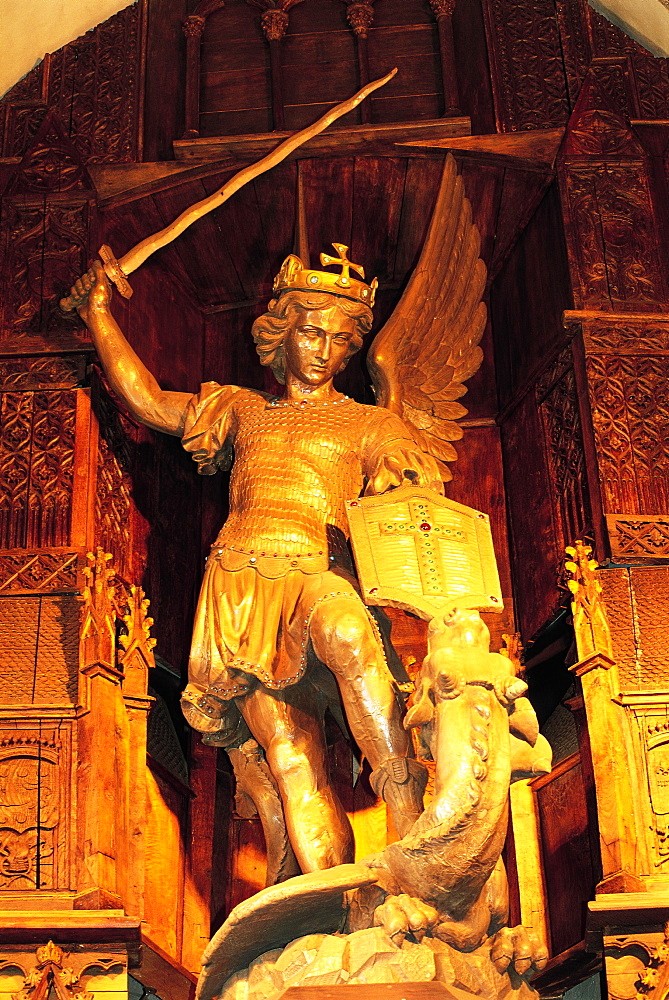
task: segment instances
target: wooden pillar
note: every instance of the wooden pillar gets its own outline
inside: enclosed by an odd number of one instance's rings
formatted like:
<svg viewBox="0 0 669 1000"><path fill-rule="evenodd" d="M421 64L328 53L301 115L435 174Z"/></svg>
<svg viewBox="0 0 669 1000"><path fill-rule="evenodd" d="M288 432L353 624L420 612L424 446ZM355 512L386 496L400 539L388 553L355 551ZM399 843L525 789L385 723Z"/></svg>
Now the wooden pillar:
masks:
<svg viewBox="0 0 669 1000"><path fill-rule="evenodd" d="M273 131L285 129L284 101L281 68L281 44L289 24L288 10L304 0L246 0L249 4L262 9L261 22L262 31L269 45L272 123Z"/></svg>
<svg viewBox="0 0 669 1000"><path fill-rule="evenodd" d="M200 100L200 71L201 45L207 17L215 11L224 7L224 0L201 0L194 12L182 22L182 30L186 38L186 70L185 93L185 128L182 139L198 138L199 134Z"/></svg>
<svg viewBox="0 0 669 1000"><path fill-rule="evenodd" d="M195 138L199 135L199 120L200 58L200 52L202 37L205 25L205 20L202 16L191 15L183 22L182 27L183 32L186 37L186 73L185 96L185 128L182 138L186 139Z"/></svg>
<svg viewBox="0 0 669 1000"><path fill-rule="evenodd" d="M356 44L358 67L358 87L361 88L369 82L368 32L373 23L374 17L373 0L369 2L359 2L359 0L345 0L347 7L347 19L356 37ZM368 124L372 122L371 111L371 101L368 97L360 106L360 116L362 124Z"/></svg>
<svg viewBox="0 0 669 1000"><path fill-rule="evenodd" d="M438 30L443 94L444 98L444 117L459 113L459 94L456 69L452 21L456 0L428 0L437 20Z"/></svg>

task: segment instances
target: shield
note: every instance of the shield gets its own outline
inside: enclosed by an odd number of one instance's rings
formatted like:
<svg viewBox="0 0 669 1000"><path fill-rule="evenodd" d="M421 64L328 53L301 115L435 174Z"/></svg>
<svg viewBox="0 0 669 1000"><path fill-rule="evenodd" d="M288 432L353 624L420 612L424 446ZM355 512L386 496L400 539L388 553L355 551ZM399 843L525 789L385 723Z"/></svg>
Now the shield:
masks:
<svg viewBox="0 0 669 1000"><path fill-rule="evenodd" d="M385 605L415 612L427 621L454 606L489 611L503 611L503 604L488 515L448 499L428 488L406 485L382 495L347 501L347 510L354 556L365 603L372 605Z"/></svg>

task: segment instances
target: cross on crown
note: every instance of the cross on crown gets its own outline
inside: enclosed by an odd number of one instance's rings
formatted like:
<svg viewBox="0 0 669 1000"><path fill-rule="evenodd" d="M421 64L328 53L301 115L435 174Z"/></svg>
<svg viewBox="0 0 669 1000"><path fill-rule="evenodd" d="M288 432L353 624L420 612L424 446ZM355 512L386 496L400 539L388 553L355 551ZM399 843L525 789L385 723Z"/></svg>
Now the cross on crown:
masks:
<svg viewBox="0 0 669 1000"><path fill-rule="evenodd" d="M323 252L319 257L324 266L335 264L342 268L339 274L306 268L300 258L292 254L285 259L274 283L274 294L277 298L283 293L290 290L310 292L322 292L364 303L371 308L373 306L378 282L376 278L368 285L363 281L352 277L350 273L353 269L363 280L365 273L363 267L350 261L348 257L348 246L338 243L331 244L337 252L337 258Z"/></svg>
<svg viewBox="0 0 669 1000"><path fill-rule="evenodd" d="M324 253L320 253L320 261L323 266L327 266L332 264L341 265L341 272L339 277L335 283L344 287L351 286L350 269L355 270L363 281L365 277L364 268L360 265L355 264L349 261L348 256L349 247L342 244L333 242L332 245L338 253L338 258Z"/></svg>

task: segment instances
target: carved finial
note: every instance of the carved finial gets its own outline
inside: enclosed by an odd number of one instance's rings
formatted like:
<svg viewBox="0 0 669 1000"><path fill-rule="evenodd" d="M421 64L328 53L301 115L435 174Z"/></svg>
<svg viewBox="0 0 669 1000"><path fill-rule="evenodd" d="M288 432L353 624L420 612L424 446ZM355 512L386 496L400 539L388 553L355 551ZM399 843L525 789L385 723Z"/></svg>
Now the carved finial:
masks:
<svg viewBox="0 0 669 1000"><path fill-rule="evenodd" d="M87 553L86 557L88 564L83 570L85 582L82 593L84 604L84 612L80 635L80 667L83 669L95 663L113 667L115 663L115 624L118 611L113 583L115 571L111 563L112 555L98 546L95 551Z"/></svg>
<svg viewBox="0 0 669 1000"><path fill-rule="evenodd" d="M612 659L613 655L611 636L604 603L601 597L602 587L596 576L598 565L597 561L591 558L592 548L578 539L573 546L566 547L566 553L570 557L566 563L566 569L573 574L573 578L566 583L573 596L572 608L578 653L581 660L597 652L601 652Z"/></svg>
<svg viewBox="0 0 669 1000"><path fill-rule="evenodd" d="M40 965L48 963L52 963L58 965L62 965L64 954L61 948L56 945L51 939L46 945L38 947L36 951L37 960Z"/></svg>
<svg viewBox="0 0 669 1000"><path fill-rule="evenodd" d="M374 18L373 0L343 0L347 7L347 19L355 34L366 39L368 30L371 28Z"/></svg>
<svg viewBox="0 0 669 1000"><path fill-rule="evenodd" d="M155 666L153 651L157 641L149 634L154 620L146 614L150 603L141 587L131 586L127 612L122 618L128 633L119 637L119 643L123 650L119 657L119 664L124 672L123 690L125 696L145 697L148 686L148 670Z"/></svg>
<svg viewBox="0 0 669 1000"><path fill-rule="evenodd" d="M267 41L280 41L284 36L288 26L288 10L304 0L246 0L250 5L260 8L263 12L261 18L261 26Z"/></svg>

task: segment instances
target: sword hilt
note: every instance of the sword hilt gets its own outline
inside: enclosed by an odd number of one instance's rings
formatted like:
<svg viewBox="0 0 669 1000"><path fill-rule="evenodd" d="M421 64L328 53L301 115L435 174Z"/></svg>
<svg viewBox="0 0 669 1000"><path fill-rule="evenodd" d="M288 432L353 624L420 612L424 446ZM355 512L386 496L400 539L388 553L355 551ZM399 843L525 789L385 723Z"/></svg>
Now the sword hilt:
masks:
<svg viewBox="0 0 669 1000"><path fill-rule="evenodd" d="M133 290L122 267L109 246L105 244L100 247L99 253L106 275L114 284L122 296L127 299L132 296ZM60 308L67 313L81 306L86 299L70 295L60 300Z"/></svg>

